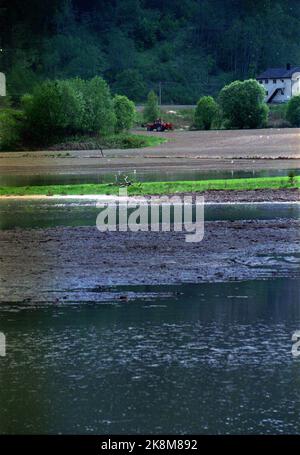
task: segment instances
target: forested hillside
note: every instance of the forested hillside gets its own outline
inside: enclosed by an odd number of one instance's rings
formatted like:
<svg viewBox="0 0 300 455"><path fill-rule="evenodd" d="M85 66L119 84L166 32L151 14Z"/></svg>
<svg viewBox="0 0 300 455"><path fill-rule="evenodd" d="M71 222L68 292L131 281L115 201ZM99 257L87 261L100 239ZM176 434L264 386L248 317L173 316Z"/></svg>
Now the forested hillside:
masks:
<svg viewBox="0 0 300 455"><path fill-rule="evenodd" d="M30 90L37 81L47 78L66 78L77 76L84 78L100 75L106 79L114 91L128 96L136 101L142 101L151 88L157 90L161 80L163 102L193 103L203 94L216 94L225 83L234 79L254 76L259 71L269 66L279 66L287 63L300 64L300 2L295 0L104 0L0 0L0 70L7 73L9 92L14 99Z"/></svg>

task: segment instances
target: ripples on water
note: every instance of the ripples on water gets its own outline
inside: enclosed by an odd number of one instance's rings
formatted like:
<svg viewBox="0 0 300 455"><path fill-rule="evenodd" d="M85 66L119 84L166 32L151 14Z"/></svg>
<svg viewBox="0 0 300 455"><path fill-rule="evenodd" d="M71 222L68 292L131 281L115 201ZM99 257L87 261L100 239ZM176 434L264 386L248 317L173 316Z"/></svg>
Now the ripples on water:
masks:
<svg viewBox="0 0 300 455"><path fill-rule="evenodd" d="M300 394L300 362L291 355L291 336L300 326L299 282L291 280L274 280L238 283L226 283L160 287L157 294L148 299L145 287L143 299L127 302L114 302L110 305L79 306L71 308L55 307L32 309L3 308L0 312L0 329L8 335L7 358L0 358L0 432L85 433L253 433L298 433L300 429L299 416Z"/></svg>
<svg viewBox="0 0 300 455"><path fill-rule="evenodd" d="M96 205L96 201L85 201L74 198L64 202L55 200L24 201L4 200L0 201L0 229L11 229L16 227L25 228L42 228L60 226L95 226L97 216L100 210ZM259 219L263 220L287 218L292 219L300 219L300 203L257 203L219 204L209 203L205 205L205 221L224 220L240 220ZM172 220L172 210L171 212L171 222Z"/></svg>

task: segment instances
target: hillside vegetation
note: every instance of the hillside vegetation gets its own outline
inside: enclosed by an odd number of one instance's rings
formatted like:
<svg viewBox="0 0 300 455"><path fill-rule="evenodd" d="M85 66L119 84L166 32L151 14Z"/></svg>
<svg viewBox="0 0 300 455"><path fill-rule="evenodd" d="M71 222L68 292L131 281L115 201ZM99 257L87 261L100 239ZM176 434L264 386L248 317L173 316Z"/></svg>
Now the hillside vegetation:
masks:
<svg viewBox="0 0 300 455"><path fill-rule="evenodd" d="M0 8L0 26L1 32L0 69L7 74L8 89L13 101L17 101L24 93L31 93L34 85L44 79L66 79L79 76L84 79L90 79L97 75L103 77L111 87L113 92L124 95L137 102L144 101L151 88L157 92L161 81L163 103L195 104L202 95L216 95L225 84L234 80L252 78L260 71L270 66L279 66L287 63L300 64L300 29L298 25L300 17L300 2L293 0L225 0L49 0L2 0Z"/></svg>

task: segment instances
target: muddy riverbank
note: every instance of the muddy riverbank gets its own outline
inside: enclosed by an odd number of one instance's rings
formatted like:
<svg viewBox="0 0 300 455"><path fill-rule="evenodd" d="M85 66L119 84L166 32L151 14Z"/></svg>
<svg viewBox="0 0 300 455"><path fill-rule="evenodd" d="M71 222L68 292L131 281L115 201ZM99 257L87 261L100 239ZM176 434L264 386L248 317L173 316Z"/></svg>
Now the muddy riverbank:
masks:
<svg viewBox="0 0 300 455"><path fill-rule="evenodd" d="M287 276L291 278L300 276L300 220L272 220L270 221L234 221L206 222L204 240L199 243L186 243L184 233L127 232L101 233L92 227L36 229L18 229L0 232L0 303L18 303L27 306L39 304L74 304L82 302L94 303L108 301L112 298L112 289L117 286L173 284L267 279ZM114 299L125 300L135 298L134 291L114 290Z"/></svg>
<svg viewBox="0 0 300 455"><path fill-rule="evenodd" d="M251 203L262 202L300 202L300 190L296 188L297 189L278 189L274 190L270 189L266 190L253 190L243 191L229 190L231 191L224 190L220 190L216 191L212 190L199 193L188 193L180 194L180 196L191 195L195 198L197 196L204 196L205 202L224 203L232 203L247 202Z"/></svg>
<svg viewBox="0 0 300 455"><path fill-rule="evenodd" d="M294 128L280 129L247 130L235 131L175 131L164 135L168 142L155 147L149 147L142 149L134 149L124 150L120 149L104 150L104 158L99 150L91 150L71 151L64 153L57 151L15 152L4 152L0 154L0 163L1 175L44 175L60 173L83 173L88 174L124 171L125 172L136 170L140 172L167 171L171 170L175 171L184 170L193 171L197 170L206 171L235 171L242 170L253 171L261 169L293 169L300 168L299 138L299 128ZM142 134L157 135L157 133L148 133L143 131Z"/></svg>

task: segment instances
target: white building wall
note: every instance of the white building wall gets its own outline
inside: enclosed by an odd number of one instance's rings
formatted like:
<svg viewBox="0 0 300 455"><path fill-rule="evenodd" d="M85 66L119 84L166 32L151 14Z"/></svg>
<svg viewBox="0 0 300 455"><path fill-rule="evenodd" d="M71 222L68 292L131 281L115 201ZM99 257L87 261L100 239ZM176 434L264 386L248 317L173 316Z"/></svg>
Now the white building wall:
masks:
<svg viewBox="0 0 300 455"><path fill-rule="evenodd" d="M265 100L267 101L272 94L276 89L280 89L275 96L272 101L274 103L280 103L287 102L291 97L291 80L289 79L265 79L260 81L264 87L267 93Z"/></svg>
<svg viewBox="0 0 300 455"><path fill-rule="evenodd" d="M276 89L280 89L272 100L271 103L281 103L289 101L291 97L295 96L300 95L300 73L294 73L291 79L286 78L282 79L266 79L258 81L264 86L267 93L265 100L267 102L269 98Z"/></svg>
<svg viewBox="0 0 300 455"><path fill-rule="evenodd" d="M295 96L300 95L300 73L294 73L292 79L292 96Z"/></svg>

